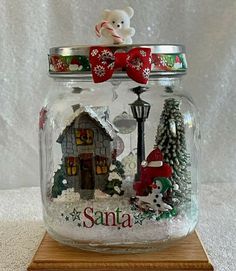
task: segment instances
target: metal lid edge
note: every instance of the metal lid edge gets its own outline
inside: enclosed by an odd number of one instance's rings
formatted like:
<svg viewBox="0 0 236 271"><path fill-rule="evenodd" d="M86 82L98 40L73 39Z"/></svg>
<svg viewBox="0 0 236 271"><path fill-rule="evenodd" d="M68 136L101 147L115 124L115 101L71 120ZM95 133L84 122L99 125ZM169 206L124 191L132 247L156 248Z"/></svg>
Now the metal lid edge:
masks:
<svg viewBox="0 0 236 271"><path fill-rule="evenodd" d="M83 45L67 46L51 47L49 51L49 55L57 55L68 56L79 55L83 55L87 56L89 53L89 49L94 46L105 47L121 49L126 50L124 51L134 48L140 48L144 47L146 48L150 48L152 52L152 54L179 54L184 53L186 52L185 47L184 45L178 44L140 44L120 45L115 45L100 44L96 45Z"/></svg>

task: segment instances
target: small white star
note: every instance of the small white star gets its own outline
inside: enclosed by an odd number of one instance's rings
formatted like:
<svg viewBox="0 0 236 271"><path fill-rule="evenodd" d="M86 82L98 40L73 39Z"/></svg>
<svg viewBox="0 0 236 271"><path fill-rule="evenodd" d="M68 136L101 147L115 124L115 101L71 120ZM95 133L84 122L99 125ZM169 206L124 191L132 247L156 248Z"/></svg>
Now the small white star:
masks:
<svg viewBox="0 0 236 271"><path fill-rule="evenodd" d="M74 207L73 212L70 213L71 216L73 221L78 220L80 220L80 216L81 212L78 212Z"/></svg>
<svg viewBox="0 0 236 271"><path fill-rule="evenodd" d="M142 225L142 223L145 218L146 217L143 217L141 213L136 214L134 216L135 220L134 224L138 224Z"/></svg>

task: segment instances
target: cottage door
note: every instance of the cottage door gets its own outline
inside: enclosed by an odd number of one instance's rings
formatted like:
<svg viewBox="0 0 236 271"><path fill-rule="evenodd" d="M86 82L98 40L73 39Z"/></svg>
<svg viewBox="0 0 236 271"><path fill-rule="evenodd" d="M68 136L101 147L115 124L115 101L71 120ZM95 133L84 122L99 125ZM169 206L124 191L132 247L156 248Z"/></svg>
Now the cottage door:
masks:
<svg viewBox="0 0 236 271"><path fill-rule="evenodd" d="M84 190L94 190L95 185L94 174L93 158L92 154L87 154L85 155L81 155L80 159L81 177L81 189Z"/></svg>

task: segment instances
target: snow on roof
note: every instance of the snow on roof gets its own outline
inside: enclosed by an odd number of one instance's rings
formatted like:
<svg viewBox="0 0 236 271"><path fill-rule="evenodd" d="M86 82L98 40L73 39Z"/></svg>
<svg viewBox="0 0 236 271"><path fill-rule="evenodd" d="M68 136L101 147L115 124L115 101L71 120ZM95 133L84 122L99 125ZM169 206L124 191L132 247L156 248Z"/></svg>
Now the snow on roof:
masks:
<svg viewBox="0 0 236 271"><path fill-rule="evenodd" d="M111 139L114 139L118 130L107 118L106 120L106 114L104 114L107 110L106 106L102 108L100 107L81 106L74 112L66 122L65 125L66 126L60 135L57 141L57 142L61 142L62 138L64 133L67 129L75 120L78 117L82 114L88 114L90 117L91 118L97 122L98 124L105 132Z"/></svg>

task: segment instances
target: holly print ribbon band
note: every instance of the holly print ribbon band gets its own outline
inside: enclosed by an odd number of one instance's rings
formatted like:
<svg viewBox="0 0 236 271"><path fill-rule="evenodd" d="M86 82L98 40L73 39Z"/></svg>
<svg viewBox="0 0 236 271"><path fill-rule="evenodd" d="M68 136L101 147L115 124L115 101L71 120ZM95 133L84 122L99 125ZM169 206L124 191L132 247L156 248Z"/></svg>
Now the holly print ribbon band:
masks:
<svg viewBox="0 0 236 271"><path fill-rule="evenodd" d="M73 77L73 73L77 77L80 75L91 73L92 76L95 83L103 82L111 78L116 71L122 72L126 73L128 77L137 82L143 84L147 83L150 75L153 73L159 73L164 76L166 74L173 72L185 73L187 69L186 57L184 53L167 54L161 53L151 53L151 49L142 47L132 48L127 52L125 52L120 48L114 51L114 47L92 46L86 55L71 55L49 54L49 72L51 76L63 74L63 76L69 75Z"/></svg>

